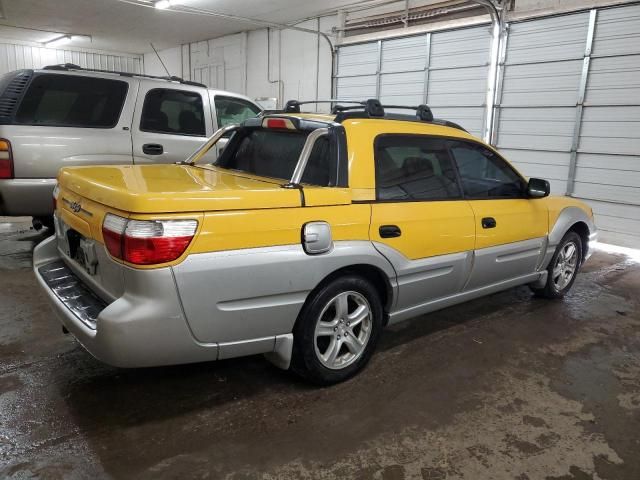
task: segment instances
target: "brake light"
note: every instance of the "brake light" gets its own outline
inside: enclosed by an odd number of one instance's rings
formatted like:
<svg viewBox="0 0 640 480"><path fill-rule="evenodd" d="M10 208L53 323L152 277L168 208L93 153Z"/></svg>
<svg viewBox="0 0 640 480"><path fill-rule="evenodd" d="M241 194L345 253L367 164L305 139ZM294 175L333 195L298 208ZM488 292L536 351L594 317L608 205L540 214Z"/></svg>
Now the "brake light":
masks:
<svg viewBox="0 0 640 480"><path fill-rule="evenodd" d="M106 214L103 224L103 236L106 248L112 256L130 263L140 265L151 265L169 262L179 258L184 252L194 237L198 224L196 220L130 220L111 214Z"/></svg>
<svg viewBox="0 0 640 480"><path fill-rule="evenodd" d="M262 124L263 128L276 129L283 129L296 130L296 127L290 119L282 118L265 118Z"/></svg>
<svg viewBox="0 0 640 480"><path fill-rule="evenodd" d="M0 179L10 179L14 178L13 163L13 158L12 154L11 145L9 141L4 139L0 139Z"/></svg>

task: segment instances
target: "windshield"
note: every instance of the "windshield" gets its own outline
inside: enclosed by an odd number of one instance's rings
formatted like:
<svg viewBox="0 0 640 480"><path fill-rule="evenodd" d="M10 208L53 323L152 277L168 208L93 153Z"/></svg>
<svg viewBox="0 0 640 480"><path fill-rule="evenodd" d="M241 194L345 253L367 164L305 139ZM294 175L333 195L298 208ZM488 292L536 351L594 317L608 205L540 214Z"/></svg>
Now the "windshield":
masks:
<svg viewBox="0 0 640 480"><path fill-rule="evenodd" d="M285 131L256 128L236 131L215 165L260 176L286 180L290 180L310 131ZM335 185L336 171L336 162L330 148L330 140L326 135L316 140L302 178L302 183L323 186L330 186Z"/></svg>

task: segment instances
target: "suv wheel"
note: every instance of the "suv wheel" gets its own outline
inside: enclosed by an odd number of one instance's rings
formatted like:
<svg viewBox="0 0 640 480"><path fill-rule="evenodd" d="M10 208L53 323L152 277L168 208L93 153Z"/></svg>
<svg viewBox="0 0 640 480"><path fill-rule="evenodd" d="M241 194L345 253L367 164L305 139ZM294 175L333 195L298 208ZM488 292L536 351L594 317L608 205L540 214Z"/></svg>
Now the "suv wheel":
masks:
<svg viewBox="0 0 640 480"><path fill-rule="evenodd" d="M349 275L333 280L314 293L303 309L294 330L294 342L292 364L292 369L305 378L317 384L327 385L340 382L352 376L364 367L369 360L375 348L382 326L383 311L379 295L376 289L370 282L356 275Z"/></svg>
<svg viewBox="0 0 640 480"><path fill-rule="evenodd" d="M581 239L577 233L570 231L564 237L558 246L553 256L547 269L548 272L547 281L543 288L532 288L535 294L542 297L554 299L563 297L571 288L576 278L582 259L582 243Z"/></svg>

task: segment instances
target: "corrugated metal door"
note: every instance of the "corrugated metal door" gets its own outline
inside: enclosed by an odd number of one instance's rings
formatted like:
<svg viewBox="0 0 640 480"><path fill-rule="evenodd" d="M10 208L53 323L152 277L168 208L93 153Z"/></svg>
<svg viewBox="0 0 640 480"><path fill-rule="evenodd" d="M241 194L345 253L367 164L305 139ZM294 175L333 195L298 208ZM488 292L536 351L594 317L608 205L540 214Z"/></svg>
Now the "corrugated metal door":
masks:
<svg viewBox="0 0 640 480"><path fill-rule="evenodd" d="M574 187L573 192L574 196L587 199L594 210L602 239L615 244L640 247L640 5L599 10L596 17L595 32L578 146Z"/></svg>
<svg viewBox="0 0 640 480"><path fill-rule="evenodd" d="M48 48L0 42L0 75L14 70L40 68L49 65L65 63L72 63L85 68L111 70L135 73L142 73L142 60L140 55L99 53L95 52Z"/></svg>
<svg viewBox="0 0 640 480"><path fill-rule="evenodd" d="M499 117L496 145L518 168L524 175L544 178L550 181L553 193L562 194L566 192L581 74L589 21L589 12L572 15L524 22L510 25L508 37L502 90L498 113Z"/></svg>
<svg viewBox="0 0 640 480"><path fill-rule="evenodd" d="M337 95L340 100L359 100L369 98L379 98L385 104L407 105L430 104L435 116L459 123L472 133L478 136L482 134L488 71L490 43L491 39L488 27L482 26L378 41L340 47L338 52Z"/></svg>
<svg viewBox="0 0 640 480"><path fill-rule="evenodd" d="M497 146L525 175L545 178L550 181L553 193L571 195L585 200L593 207L602 242L639 247L640 241L640 5L620 8L602 9L511 24L508 35L504 70L498 105L498 127L495 138Z"/></svg>

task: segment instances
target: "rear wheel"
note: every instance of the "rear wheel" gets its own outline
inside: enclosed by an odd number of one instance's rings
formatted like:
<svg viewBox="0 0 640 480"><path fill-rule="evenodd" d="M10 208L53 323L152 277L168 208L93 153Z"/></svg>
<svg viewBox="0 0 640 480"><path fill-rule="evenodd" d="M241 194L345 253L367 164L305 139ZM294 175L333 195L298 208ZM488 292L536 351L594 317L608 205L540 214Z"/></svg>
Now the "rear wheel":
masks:
<svg viewBox="0 0 640 480"><path fill-rule="evenodd" d="M570 230L563 238L556 250L547 269L548 272L547 281L544 287L540 288L531 288L536 295L553 299L563 297L571 288L576 278L582 259L582 242L580 236L576 233Z"/></svg>
<svg viewBox="0 0 640 480"><path fill-rule="evenodd" d="M378 292L372 284L363 278L352 274L333 280L313 294L303 310L294 331L294 345L292 363L292 369L305 378L317 384L327 385L340 382L352 376L364 367L369 360L375 348L382 326L383 311Z"/></svg>

